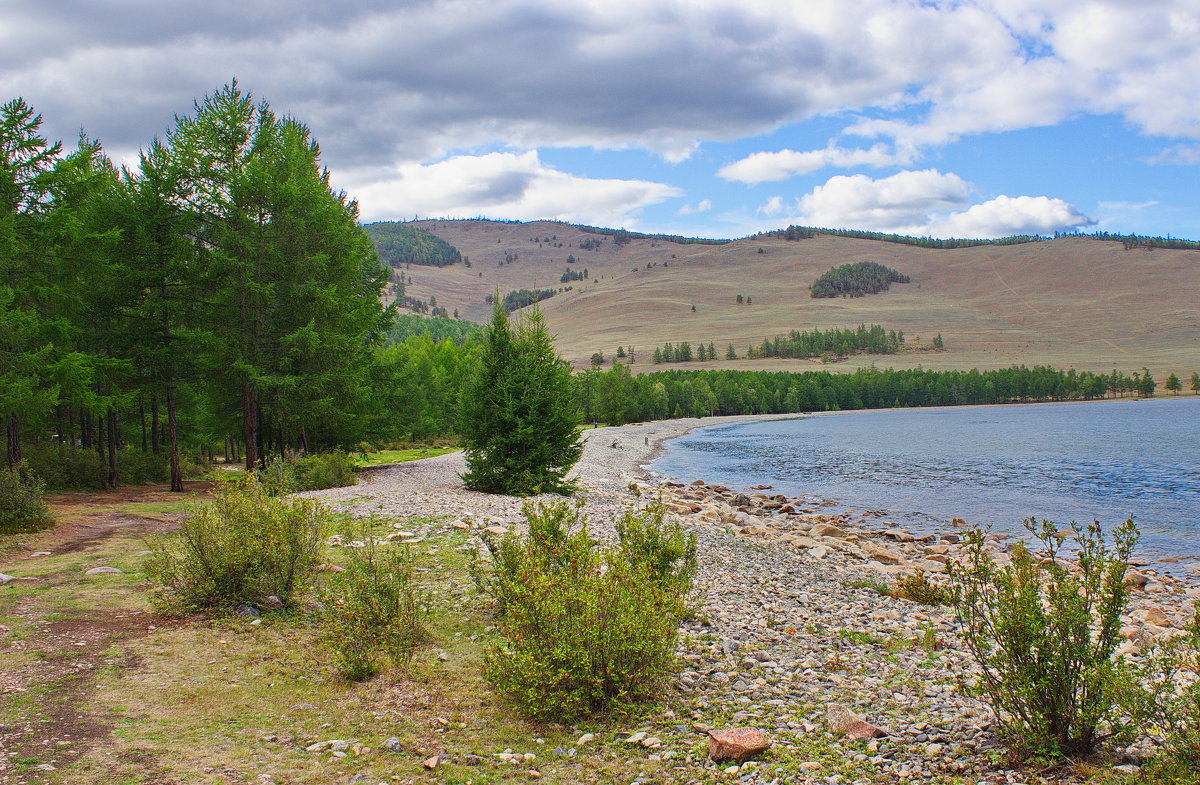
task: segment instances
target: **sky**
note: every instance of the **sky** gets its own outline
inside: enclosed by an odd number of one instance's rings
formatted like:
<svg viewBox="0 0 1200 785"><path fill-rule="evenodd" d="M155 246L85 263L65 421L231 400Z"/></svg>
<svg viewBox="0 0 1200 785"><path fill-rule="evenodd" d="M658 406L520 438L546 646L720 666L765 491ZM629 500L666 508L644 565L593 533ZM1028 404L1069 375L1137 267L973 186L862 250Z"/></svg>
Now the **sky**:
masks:
<svg viewBox="0 0 1200 785"><path fill-rule="evenodd" d="M447 0L335 3L324 0L4 0L0 5L0 101L21 95L44 116L44 134L73 143L81 131L99 140L117 162L136 162L137 151L193 110L194 101L231 81L313 129L334 184L359 202L362 221L407 220L415 217L541 219L704 237L739 237L792 224L936 236L985 237L1063 231L1138 233L1200 240L1200 0Z"/></svg>

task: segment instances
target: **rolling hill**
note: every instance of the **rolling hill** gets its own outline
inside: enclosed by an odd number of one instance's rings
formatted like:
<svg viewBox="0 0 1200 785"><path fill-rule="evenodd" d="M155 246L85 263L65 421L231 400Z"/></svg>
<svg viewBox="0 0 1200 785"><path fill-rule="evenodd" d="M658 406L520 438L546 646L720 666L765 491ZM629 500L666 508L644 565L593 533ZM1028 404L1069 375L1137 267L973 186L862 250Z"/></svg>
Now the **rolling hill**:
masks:
<svg viewBox="0 0 1200 785"><path fill-rule="evenodd" d="M722 358L729 343L743 357L748 346L787 332L874 323L905 332L910 349L898 355L853 357L835 366L848 369L875 362L890 367L997 368L1019 363L1094 370L1150 368L1160 378L1173 371L1183 376L1200 369L1200 250L1126 248L1121 242L1078 237L1019 244L939 249L822 234L802 241L763 236L724 243L680 243L661 238L621 237L556 222L430 221L410 223L452 244L467 261L442 267L412 265L406 269L408 296L429 299L468 320L485 321L491 310L485 299L497 291L573 287L539 303L565 357L581 365L597 350L610 358L618 346L638 348L635 372L648 370L652 348L665 342L713 342ZM889 266L912 279L885 292L857 298L811 299L807 287L830 267L867 260ZM808 370L820 361L770 359L691 363L687 366ZM560 282L571 256L571 270L588 270L588 280ZM936 352L927 347L939 332L947 349ZM738 305L739 293L751 302Z"/></svg>

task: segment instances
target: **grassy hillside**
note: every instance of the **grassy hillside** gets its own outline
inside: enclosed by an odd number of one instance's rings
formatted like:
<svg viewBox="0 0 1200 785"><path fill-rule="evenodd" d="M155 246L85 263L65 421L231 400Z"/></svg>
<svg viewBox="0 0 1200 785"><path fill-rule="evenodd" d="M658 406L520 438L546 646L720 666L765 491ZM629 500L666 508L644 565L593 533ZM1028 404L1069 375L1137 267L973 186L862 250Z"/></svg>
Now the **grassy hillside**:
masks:
<svg viewBox="0 0 1200 785"><path fill-rule="evenodd" d="M1148 366L1159 376L1200 370L1200 251L1126 246L1123 242L1074 237L1023 244L937 249L825 234L795 242L766 236L717 245L671 242L662 238L615 237L556 222L421 221L413 224L449 242L470 259L472 267L411 268L408 294L423 299L435 294L438 303L470 320L483 321L490 311L484 297L516 289L562 287L559 278L573 255L572 269L589 268L589 280L540 303L564 355L580 364L598 350L610 358L619 345L639 348L636 371L649 369L652 348L668 341L713 342L723 355L730 342L742 356L747 346L794 329L850 327L869 322L904 331L911 351L878 359L883 366L932 368L1003 367L1019 362L1099 370ZM889 291L859 298L811 299L807 287L832 266L867 260L878 262L911 277L911 283L893 285ZM731 367L793 369L814 368L818 360L737 360ZM939 332L945 340L945 352L920 351ZM874 361L867 355L849 359L839 367L851 368ZM730 366L720 359L689 367ZM739 293L752 302L738 305Z"/></svg>

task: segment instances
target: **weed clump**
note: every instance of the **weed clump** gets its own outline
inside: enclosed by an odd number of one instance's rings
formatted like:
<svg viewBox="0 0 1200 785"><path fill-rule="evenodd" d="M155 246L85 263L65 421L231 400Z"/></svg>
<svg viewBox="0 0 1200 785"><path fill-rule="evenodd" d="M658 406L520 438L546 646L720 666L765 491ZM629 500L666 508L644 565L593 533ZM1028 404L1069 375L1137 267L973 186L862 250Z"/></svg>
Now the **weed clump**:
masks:
<svg viewBox="0 0 1200 785"><path fill-rule="evenodd" d="M31 531L49 526L52 522L50 511L43 498L43 484L26 470L22 464L10 469L0 468L0 535Z"/></svg>
<svg viewBox="0 0 1200 785"><path fill-rule="evenodd" d="M1129 599L1123 576L1139 533L1131 518L1113 532L1113 547L1108 546L1098 522L1072 538L1076 546L1077 570L1059 556L1065 541L1052 522L1029 519L1023 523L1042 548L1037 555L1021 542L1013 548L1010 565L1000 568L986 548L982 531L968 533L966 563L951 570L955 586L954 602L965 643L982 671L979 692L993 705L1010 746L1020 754L1058 759L1090 754L1101 741L1126 737L1132 729L1122 706L1132 683L1132 673L1116 651L1120 641L1121 615Z"/></svg>
<svg viewBox="0 0 1200 785"><path fill-rule="evenodd" d="M406 663L426 636L423 620L424 613L417 599L411 557L407 548L397 545L386 545L368 533L345 549L350 555L343 572L333 574L321 597L327 609L324 621L323 638L334 654L339 672L349 681L362 681L379 673L387 663L396 666Z"/></svg>
<svg viewBox="0 0 1200 785"><path fill-rule="evenodd" d="M162 611L176 613L232 607L241 603L253 603L274 595L287 607L305 577L313 571L322 542L322 529L328 511L314 500L273 498L253 477L220 478L215 489L213 501L196 509L181 525L177 535L152 541L147 566L147 576L160 585L155 602Z"/></svg>
<svg viewBox="0 0 1200 785"><path fill-rule="evenodd" d="M486 651L484 676L530 717L565 721L606 709L628 705L652 694L672 667L679 623L689 612L687 599L696 570L696 539L665 519L661 504L623 514L618 526L619 544L603 548L590 537L580 506L561 503L524 505L529 531L525 536L510 534L487 543L493 559L491 572L476 571L481 588L495 599L502 641Z"/></svg>
<svg viewBox="0 0 1200 785"><path fill-rule="evenodd" d="M954 593L950 588L931 581L923 571L900 576L888 593L893 597L924 605L937 606L952 605L954 601Z"/></svg>

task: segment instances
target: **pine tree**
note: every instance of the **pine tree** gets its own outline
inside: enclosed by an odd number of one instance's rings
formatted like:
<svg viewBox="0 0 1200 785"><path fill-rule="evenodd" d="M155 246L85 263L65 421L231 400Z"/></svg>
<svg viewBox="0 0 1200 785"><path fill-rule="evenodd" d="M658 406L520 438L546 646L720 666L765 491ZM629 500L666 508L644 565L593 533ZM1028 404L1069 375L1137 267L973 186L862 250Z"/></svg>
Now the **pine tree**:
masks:
<svg viewBox="0 0 1200 785"><path fill-rule="evenodd" d="M1190 388L1194 393L1200 394L1200 372L1193 372L1190 379Z"/></svg>
<svg viewBox="0 0 1200 785"><path fill-rule="evenodd" d="M1166 390L1178 395L1182 388L1181 382L1178 376L1173 371L1168 377L1164 384Z"/></svg>
<svg viewBox="0 0 1200 785"><path fill-rule="evenodd" d="M575 427L579 423L569 365L557 356L540 311L523 317L514 331L501 305L497 304L485 334L479 365L463 390L460 406L460 429L466 450L467 472L462 476L468 489L519 496L548 492L570 492L574 486L565 476L578 459L583 447Z"/></svg>

